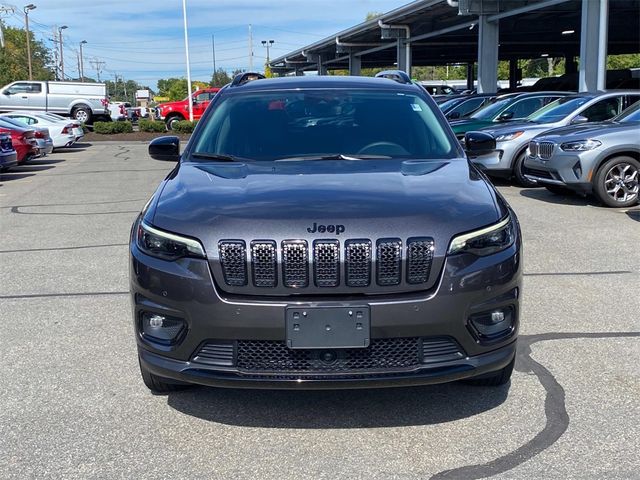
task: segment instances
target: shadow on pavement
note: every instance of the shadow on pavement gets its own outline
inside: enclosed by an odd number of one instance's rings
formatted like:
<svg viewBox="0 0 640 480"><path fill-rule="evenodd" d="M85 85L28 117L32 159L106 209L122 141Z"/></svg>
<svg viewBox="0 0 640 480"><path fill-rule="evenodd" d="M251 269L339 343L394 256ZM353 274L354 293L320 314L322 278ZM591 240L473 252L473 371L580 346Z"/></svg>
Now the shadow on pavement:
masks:
<svg viewBox="0 0 640 480"><path fill-rule="evenodd" d="M497 407L506 400L509 386L484 388L457 383L419 387L378 389L321 391L252 390L198 387L183 391L172 393L168 396L168 405L185 414L206 420L228 425L269 428L290 428L339 429L426 425L444 423L476 415Z"/></svg>
<svg viewBox="0 0 640 480"><path fill-rule="evenodd" d="M40 158L28 161L24 166L41 165L51 165L64 162L67 160L61 159L55 159L47 157L43 158Z"/></svg>
<svg viewBox="0 0 640 480"><path fill-rule="evenodd" d="M10 175L12 174L23 173L37 172L51 169L56 167L54 165L50 165L44 164L41 165L29 163L24 163L13 167L7 172L4 173Z"/></svg>
<svg viewBox="0 0 640 480"><path fill-rule="evenodd" d="M632 210L628 210L626 213L631 219L636 221L640 222L640 209L634 209Z"/></svg>
<svg viewBox="0 0 640 480"><path fill-rule="evenodd" d="M543 188L536 188L532 189L524 189L520 191L520 195L529 198L554 204L582 206L587 206L603 207L594 197L590 196L585 197L575 194L570 193L563 195L554 194Z"/></svg>
<svg viewBox="0 0 640 480"><path fill-rule="evenodd" d="M15 173L11 171L8 172L0 173L0 182L5 182L10 181L17 180L33 176L36 174L32 173Z"/></svg>

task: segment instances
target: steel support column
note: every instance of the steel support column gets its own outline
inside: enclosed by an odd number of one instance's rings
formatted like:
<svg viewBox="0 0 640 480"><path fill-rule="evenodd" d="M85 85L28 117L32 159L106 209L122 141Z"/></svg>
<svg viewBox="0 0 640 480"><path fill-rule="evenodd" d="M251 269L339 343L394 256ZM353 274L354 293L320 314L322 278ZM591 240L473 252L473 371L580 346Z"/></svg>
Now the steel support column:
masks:
<svg viewBox="0 0 640 480"><path fill-rule="evenodd" d="M478 46L478 93L492 93L496 92L497 86L498 57L499 29L499 20L490 22L487 15L479 15L479 29L478 33L479 37Z"/></svg>
<svg viewBox="0 0 640 480"><path fill-rule="evenodd" d="M397 42L397 69L406 72L411 76L411 52L410 43L405 39L399 38Z"/></svg>
<svg viewBox="0 0 640 480"><path fill-rule="evenodd" d="M582 0L581 39L579 69L579 92L602 90L606 89L606 68L608 25L608 0Z"/></svg>
<svg viewBox="0 0 640 480"><path fill-rule="evenodd" d="M355 55L355 52L349 52L349 75L354 76L361 76L361 57Z"/></svg>

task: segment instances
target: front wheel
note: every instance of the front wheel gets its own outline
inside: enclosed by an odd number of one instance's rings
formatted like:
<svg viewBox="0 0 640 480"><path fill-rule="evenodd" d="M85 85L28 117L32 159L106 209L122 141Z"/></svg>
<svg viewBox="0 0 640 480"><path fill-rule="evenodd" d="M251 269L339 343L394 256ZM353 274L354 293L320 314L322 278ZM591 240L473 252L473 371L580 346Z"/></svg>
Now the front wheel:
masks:
<svg viewBox="0 0 640 480"><path fill-rule="evenodd" d="M593 183L593 190L596 197L605 205L609 207L629 207L634 205L638 202L640 185L639 183L640 169L640 162L632 157L626 156L619 156L611 159L606 162L600 167L595 176Z"/></svg>
<svg viewBox="0 0 640 480"><path fill-rule="evenodd" d="M520 186L529 188L541 186L537 182L527 179L524 174L524 162L526 154L527 153L523 152L516 157L513 168L513 173L515 178L517 182Z"/></svg>
<svg viewBox="0 0 640 480"><path fill-rule="evenodd" d="M465 383L478 386L500 386L509 382L515 365L515 357L508 365L498 371L483 375L479 377L465 380Z"/></svg>
<svg viewBox="0 0 640 480"><path fill-rule="evenodd" d="M162 395L177 391L183 390L190 387L188 385L171 383L169 381L152 373L146 368L142 364L139 357L139 365L142 378L145 385L154 395Z"/></svg>
<svg viewBox="0 0 640 480"><path fill-rule="evenodd" d="M75 109L72 114L72 117L82 123L88 123L92 117L92 113L89 107L82 106Z"/></svg>
<svg viewBox="0 0 640 480"><path fill-rule="evenodd" d="M169 118L166 121L166 125L168 130L174 130L176 123L184 119L178 116L174 116Z"/></svg>

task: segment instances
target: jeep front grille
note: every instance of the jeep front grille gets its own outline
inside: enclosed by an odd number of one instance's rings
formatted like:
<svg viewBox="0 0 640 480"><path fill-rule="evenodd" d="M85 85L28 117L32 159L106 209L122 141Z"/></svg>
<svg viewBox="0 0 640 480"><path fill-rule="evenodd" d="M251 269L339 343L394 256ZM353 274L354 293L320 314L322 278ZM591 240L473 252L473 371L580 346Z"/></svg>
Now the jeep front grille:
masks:
<svg viewBox="0 0 640 480"><path fill-rule="evenodd" d="M219 253L225 282L231 286L243 286L247 284L246 249L244 241L221 241L219 244Z"/></svg>
<svg viewBox="0 0 640 480"><path fill-rule="evenodd" d="M335 287L339 285L340 267L340 249L338 240L316 240L313 244L313 255L314 281L317 287Z"/></svg>
<svg viewBox="0 0 640 480"><path fill-rule="evenodd" d="M277 283L277 270L276 245L275 241L253 241L251 244L251 252L252 272L253 282L256 287L274 287Z"/></svg>
<svg viewBox="0 0 640 480"><path fill-rule="evenodd" d="M321 293L317 289L341 287L346 294L345 287L365 288L374 286L385 287L428 285L430 279L435 245L431 237L412 237L405 241L399 238L379 238L375 243L368 239L348 239L343 243L336 239L315 240L311 245L305 240L286 240L279 243L273 240L252 240L247 253L245 242L240 240L223 240L219 242L219 257L222 279L226 285L233 287L244 287L249 285L261 288L277 288L280 294L286 294L287 289L316 289L314 293Z"/></svg>
<svg viewBox="0 0 640 480"><path fill-rule="evenodd" d="M407 282L413 284L426 283L429 277L433 258L434 242L432 238L415 238L409 240L407 246L407 256L408 262L407 275Z"/></svg>

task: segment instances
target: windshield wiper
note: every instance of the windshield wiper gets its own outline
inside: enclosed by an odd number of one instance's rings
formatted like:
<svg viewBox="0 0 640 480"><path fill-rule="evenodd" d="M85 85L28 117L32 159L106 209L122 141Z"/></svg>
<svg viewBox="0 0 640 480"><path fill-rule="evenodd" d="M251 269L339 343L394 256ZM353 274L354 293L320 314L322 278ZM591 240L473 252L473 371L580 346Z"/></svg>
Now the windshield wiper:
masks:
<svg viewBox="0 0 640 480"><path fill-rule="evenodd" d="M281 158L274 161L279 162L296 161L305 160L354 160L377 159L390 159L390 156L380 155L356 155L334 154L329 155L307 155Z"/></svg>
<svg viewBox="0 0 640 480"><path fill-rule="evenodd" d="M192 154L191 153L191 157L195 158L211 160L226 162L234 162L238 160L237 158L229 155L219 154L215 154L203 152L196 152Z"/></svg>

